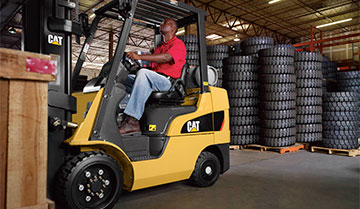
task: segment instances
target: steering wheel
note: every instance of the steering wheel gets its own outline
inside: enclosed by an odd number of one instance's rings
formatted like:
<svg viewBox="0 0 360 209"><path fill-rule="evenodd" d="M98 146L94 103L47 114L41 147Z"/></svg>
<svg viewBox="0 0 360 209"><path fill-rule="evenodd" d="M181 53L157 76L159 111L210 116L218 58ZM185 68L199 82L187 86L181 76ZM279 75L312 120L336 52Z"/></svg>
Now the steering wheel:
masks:
<svg viewBox="0 0 360 209"><path fill-rule="evenodd" d="M136 73L141 67L141 65L138 60L133 60L127 57L125 53L123 59L124 65L130 73Z"/></svg>

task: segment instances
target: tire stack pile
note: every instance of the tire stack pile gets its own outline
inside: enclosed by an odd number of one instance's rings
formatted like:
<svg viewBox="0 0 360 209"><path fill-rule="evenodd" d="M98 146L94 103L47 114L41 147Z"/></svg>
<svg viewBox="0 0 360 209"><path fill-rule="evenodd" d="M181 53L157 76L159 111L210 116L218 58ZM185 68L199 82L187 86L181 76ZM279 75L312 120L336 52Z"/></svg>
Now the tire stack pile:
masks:
<svg viewBox="0 0 360 209"><path fill-rule="evenodd" d="M240 145L259 143L258 108L258 91L257 58L252 56L232 56L224 59L224 86L228 91L230 107L230 118L231 140L231 144Z"/></svg>
<svg viewBox="0 0 360 209"><path fill-rule="evenodd" d="M327 76L329 80L331 80L335 81L336 79L337 66L337 62L329 62L328 65L328 74Z"/></svg>
<svg viewBox="0 0 360 209"><path fill-rule="evenodd" d="M329 58L325 56L323 56L322 62L322 66L323 78L325 79L329 79Z"/></svg>
<svg viewBox="0 0 360 209"><path fill-rule="evenodd" d="M295 144L296 140L295 136L296 132L295 122L296 112L295 108L296 104L296 77L294 71L294 59L295 49L290 45L275 45L274 47L267 49L259 50L259 63L261 67L259 71L260 85L260 117L261 143L266 146L280 147L281 146L290 146Z"/></svg>
<svg viewBox="0 0 360 209"><path fill-rule="evenodd" d="M242 51L244 55L247 55L254 56L258 57L258 51L262 49L271 48L274 44L274 42L272 38L270 37L250 37L241 42Z"/></svg>
<svg viewBox="0 0 360 209"><path fill-rule="evenodd" d="M359 145L358 140L360 136L359 121L360 119L358 101L359 103L359 94L355 92L333 92L327 93L324 97L324 103L323 126L324 130L323 135L323 146L328 148L347 149L357 149Z"/></svg>
<svg viewBox="0 0 360 209"><path fill-rule="evenodd" d="M337 73L337 77L338 89L341 91L345 91L356 92L360 94L360 71L351 71L347 72L339 72Z"/></svg>
<svg viewBox="0 0 360 209"><path fill-rule="evenodd" d="M185 43L186 48L187 52L186 59L188 65L194 66L198 66L199 64L199 55L198 40L197 36L193 35L182 35L180 36L176 36Z"/></svg>
<svg viewBox="0 0 360 209"><path fill-rule="evenodd" d="M225 45L213 45L211 46L207 46L207 57L208 65L210 65L214 67L218 70L218 81L216 86L221 87L222 87L222 83L223 69L222 71L223 65L223 59L229 57L229 47Z"/></svg>
<svg viewBox="0 0 360 209"><path fill-rule="evenodd" d="M322 68L321 64L322 60L322 55L318 53L308 52L299 52L295 54L295 63L296 85L296 90L297 94L296 101L296 142L313 142L322 140L322 97L323 93L322 86Z"/></svg>
<svg viewBox="0 0 360 209"><path fill-rule="evenodd" d="M234 56L238 56L242 55L241 44L242 43L238 43L234 44L231 48L232 49L231 51L231 55Z"/></svg>

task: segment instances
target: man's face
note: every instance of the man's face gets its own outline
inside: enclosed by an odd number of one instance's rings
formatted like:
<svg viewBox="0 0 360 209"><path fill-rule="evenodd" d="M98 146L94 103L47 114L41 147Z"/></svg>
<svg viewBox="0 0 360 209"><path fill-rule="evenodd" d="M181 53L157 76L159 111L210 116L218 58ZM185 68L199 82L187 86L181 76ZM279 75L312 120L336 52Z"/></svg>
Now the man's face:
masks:
<svg viewBox="0 0 360 209"><path fill-rule="evenodd" d="M160 31L163 35L164 34L172 32L173 28L173 22L172 24L171 20L167 19L160 25Z"/></svg>

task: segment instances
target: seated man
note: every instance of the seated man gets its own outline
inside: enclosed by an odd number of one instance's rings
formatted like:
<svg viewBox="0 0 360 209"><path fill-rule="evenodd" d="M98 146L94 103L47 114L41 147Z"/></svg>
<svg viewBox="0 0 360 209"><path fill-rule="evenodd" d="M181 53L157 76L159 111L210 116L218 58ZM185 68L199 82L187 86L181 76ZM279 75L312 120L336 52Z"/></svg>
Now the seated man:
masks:
<svg viewBox="0 0 360 209"><path fill-rule="evenodd" d="M141 133L139 121L143 114L146 101L153 91L168 91L172 85L170 80L180 78L181 71L186 61L186 51L185 44L175 36L178 28L176 21L172 19L166 19L160 26L160 31L163 37L162 45L156 48L153 54L149 55L139 55L133 52L129 52L127 55L130 59L137 60L143 60L152 62L151 66L151 70L145 69L140 69L135 76L128 76L125 83L126 83L127 89L131 89L131 93L127 90L131 95L124 111L125 117L119 129L120 133L124 135L128 135L137 133Z"/></svg>

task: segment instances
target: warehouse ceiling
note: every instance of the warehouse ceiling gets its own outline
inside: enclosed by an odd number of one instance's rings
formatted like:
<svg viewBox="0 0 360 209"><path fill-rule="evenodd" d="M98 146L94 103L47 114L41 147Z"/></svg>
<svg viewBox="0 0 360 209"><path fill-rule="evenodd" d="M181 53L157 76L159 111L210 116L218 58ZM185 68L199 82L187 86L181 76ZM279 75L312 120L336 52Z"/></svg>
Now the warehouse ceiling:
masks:
<svg viewBox="0 0 360 209"><path fill-rule="evenodd" d="M233 44L248 37L255 36L271 36L279 43L298 43L309 39L311 25L317 26L333 22L352 18L350 21L321 28L321 30L333 34L341 34L360 30L360 0L327 0L323 1L315 0L280 0L270 4L268 0L182 0L186 3L201 8L207 12L206 23L206 36L217 34L213 39L207 38L207 44ZM1 33L0 46L10 48L20 48L21 44L21 5L25 0L9 0L1 2ZM109 19L105 19L100 22L100 27L96 34L92 47L89 53L85 67L97 69L108 60L109 48L109 38L111 35L114 39L114 49L122 22ZM127 50L135 50L148 51L153 45L153 31L134 24L130 37ZM110 0L79 0L79 13L87 13L91 18L94 10L106 4ZM74 40L73 51L73 59L74 63L82 45L76 44ZM196 33L196 27L187 28L187 33L191 34ZM186 33L182 27L178 34ZM17 33L9 33L10 29L14 29ZM156 9L152 12L156 15ZM155 0L143 0L146 1L157 1Z"/></svg>

